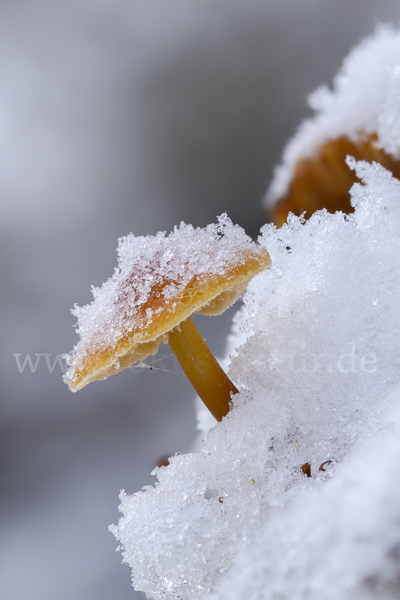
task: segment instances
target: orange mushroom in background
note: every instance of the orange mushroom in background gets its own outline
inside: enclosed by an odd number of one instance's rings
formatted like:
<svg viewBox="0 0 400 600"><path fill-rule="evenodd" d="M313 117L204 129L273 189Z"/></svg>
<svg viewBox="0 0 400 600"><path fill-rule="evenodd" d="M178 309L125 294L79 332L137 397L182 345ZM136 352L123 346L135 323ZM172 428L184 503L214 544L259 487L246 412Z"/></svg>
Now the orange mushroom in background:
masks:
<svg viewBox="0 0 400 600"><path fill-rule="evenodd" d="M277 168L265 200L265 206L273 222L279 227L286 222L289 211L298 216L305 212L305 218L309 217L316 211L324 208L331 212L341 211L348 214L353 211L350 202L350 189L357 180L355 173L346 164L346 156L369 162L377 162L391 172L396 178L400 177L400 29L380 26L375 33L355 47L345 59L330 88L324 85L317 89L309 98L309 103L314 112L314 116L305 120L285 148L281 165Z"/></svg>
<svg viewBox="0 0 400 600"><path fill-rule="evenodd" d="M211 225L204 229L197 229L183 224L167 237L165 233L144 237L128 236L119 241L119 267L111 278L99 289L93 289L94 300L91 304L73 311L78 318L78 329L80 340L68 358L70 366L64 378L72 391L77 391L89 383L115 374L156 353L161 342L169 344L196 391L215 418L220 421L230 410L231 397L237 390L210 351L190 317L195 313L213 315L221 314L240 297L250 280L270 264L269 255L263 248L251 241L240 227L233 225L226 215L222 215L217 225Z"/></svg>
<svg viewBox="0 0 400 600"><path fill-rule="evenodd" d="M387 153L375 145L376 135L369 136L361 135L359 141L354 141L343 135L337 138L324 142L311 157L302 158L297 162L289 188L283 196L276 199L269 209L271 220L279 227L285 223L290 212L299 217L305 210L307 219L315 212L324 208L332 213L339 211L349 214L353 209L350 203L350 189L357 180L355 172L346 165L346 157L351 156L358 160L362 160L379 163L391 172L395 177L400 178L400 161L395 160Z"/></svg>

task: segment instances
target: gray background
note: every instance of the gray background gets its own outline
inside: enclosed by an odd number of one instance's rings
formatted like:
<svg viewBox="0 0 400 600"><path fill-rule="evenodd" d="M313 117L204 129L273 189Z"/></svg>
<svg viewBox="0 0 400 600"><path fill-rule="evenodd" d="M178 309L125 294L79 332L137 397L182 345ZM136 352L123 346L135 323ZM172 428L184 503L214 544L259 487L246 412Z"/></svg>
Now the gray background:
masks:
<svg viewBox="0 0 400 600"><path fill-rule="evenodd" d="M42 356L34 374L27 368L19 374L14 355L49 354L52 362L76 343L70 307L91 301L90 284L99 285L114 272L117 238L130 232L140 236L170 229L182 220L204 227L224 211L254 237L266 219L260 202L285 143L307 112L305 96L321 83L329 83L345 54L364 36L371 33L379 21L399 22L400 6L398 0L167 0L3 0L0 4L0 174L2 270L1 281L0 526L0 597L5 600L119 600L144 597L131 589L129 568L121 565L114 538L107 531L108 524L118 519L118 493L122 487L131 493L154 481L150 474L159 456L187 451L195 436L194 395L167 347L153 369L133 369L72 395L62 382L60 365L50 373ZM197 323L215 354L222 356L233 310L215 319L200 318Z"/></svg>

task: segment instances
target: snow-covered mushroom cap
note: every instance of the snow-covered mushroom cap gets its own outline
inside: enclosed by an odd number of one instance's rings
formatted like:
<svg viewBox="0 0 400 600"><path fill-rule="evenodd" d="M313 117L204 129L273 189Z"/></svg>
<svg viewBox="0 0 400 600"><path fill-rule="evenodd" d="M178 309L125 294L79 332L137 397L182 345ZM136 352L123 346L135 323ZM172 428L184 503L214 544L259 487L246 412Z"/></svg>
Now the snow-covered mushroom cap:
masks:
<svg viewBox="0 0 400 600"><path fill-rule="evenodd" d="M148 356L156 353L161 342L168 343L168 333L195 313L212 315L221 313L238 299L251 279L269 264L269 255L265 250L254 243L239 226L234 226L226 215L221 215L217 224L197 229L183 223L168 236L163 231L155 236L136 237L131 234L119 240L119 265L114 274L101 288L91 288L95 299L90 305L75 308L73 313L78 319L77 331L80 335L80 340L68 358L70 366L64 378L72 391L77 391L89 383L115 374Z"/></svg>
<svg viewBox="0 0 400 600"><path fill-rule="evenodd" d="M356 179L354 172L350 171L345 162L346 155L350 155L359 160L378 162L400 178L400 31L382 26L374 35L364 41L349 54L334 81L332 90L325 86L320 87L309 97L309 103L316 115L303 123L284 151L282 164L277 168L265 201L266 206L276 224L282 225L290 211L299 216L304 209L309 217L317 209L326 208L332 213L336 210L351 211L349 190Z"/></svg>

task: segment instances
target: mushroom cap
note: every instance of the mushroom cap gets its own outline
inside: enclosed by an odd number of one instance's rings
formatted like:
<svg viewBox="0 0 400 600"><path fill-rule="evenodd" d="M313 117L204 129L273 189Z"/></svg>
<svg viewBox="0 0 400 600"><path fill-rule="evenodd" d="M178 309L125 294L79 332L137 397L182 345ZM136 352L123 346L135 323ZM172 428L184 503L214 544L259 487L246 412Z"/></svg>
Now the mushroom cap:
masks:
<svg viewBox="0 0 400 600"><path fill-rule="evenodd" d="M67 360L69 367L64 379L72 391L77 391L89 383L115 374L141 360L156 353L161 342L168 343L168 332L195 313L211 315L222 313L238 299L251 279L270 264L269 254L249 238L239 226L234 226L225 214L219 217L217 224L197 229L183 223L168 236L163 232L154 236L136 237L131 234L119 240L119 266L112 277L100 288L92 288L94 299L90 305L75 308L72 312L78 317L77 331L80 335L80 340Z"/></svg>
<svg viewBox="0 0 400 600"><path fill-rule="evenodd" d="M339 211L349 214L354 211L350 201L350 190L352 186L358 179L356 173L347 166L346 157L351 156L358 161L378 162L398 178L400 177L400 162L394 159L383 150L376 146L376 135L365 136L360 134L358 140L352 140L343 135L326 141L316 149L312 156L299 159L295 167L287 192L282 196L270 207L269 212L273 222L279 227L286 222L289 212L299 216L305 211L307 219L315 212L324 208L332 213Z"/></svg>
<svg viewBox="0 0 400 600"><path fill-rule="evenodd" d="M265 200L265 205L277 226L285 222L289 211L298 215L305 210L307 218L315 211L324 207L331 212L338 210L352 212L349 190L357 179L355 173L349 169L346 163L346 156L350 155L357 160L373 161L378 162L398 178L400 173L400 104L399 100L400 86L399 70L400 60L400 30L389 27L379 27L374 34L353 49L344 61L331 87L321 86L309 98L309 103L314 112L313 116L304 120L284 150L282 162L276 170Z"/></svg>

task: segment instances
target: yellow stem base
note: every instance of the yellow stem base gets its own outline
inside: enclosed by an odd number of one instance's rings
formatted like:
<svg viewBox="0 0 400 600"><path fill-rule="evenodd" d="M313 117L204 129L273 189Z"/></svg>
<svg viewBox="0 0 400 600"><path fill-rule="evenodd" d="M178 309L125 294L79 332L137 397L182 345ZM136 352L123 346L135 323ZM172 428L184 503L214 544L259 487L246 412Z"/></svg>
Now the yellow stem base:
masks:
<svg viewBox="0 0 400 600"><path fill-rule="evenodd" d="M230 408L231 395L238 393L237 389L222 369L205 342L192 320L189 318L169 333L169 344L188 378L199 396L215 418L219 421L229 412Z"/></svg>

